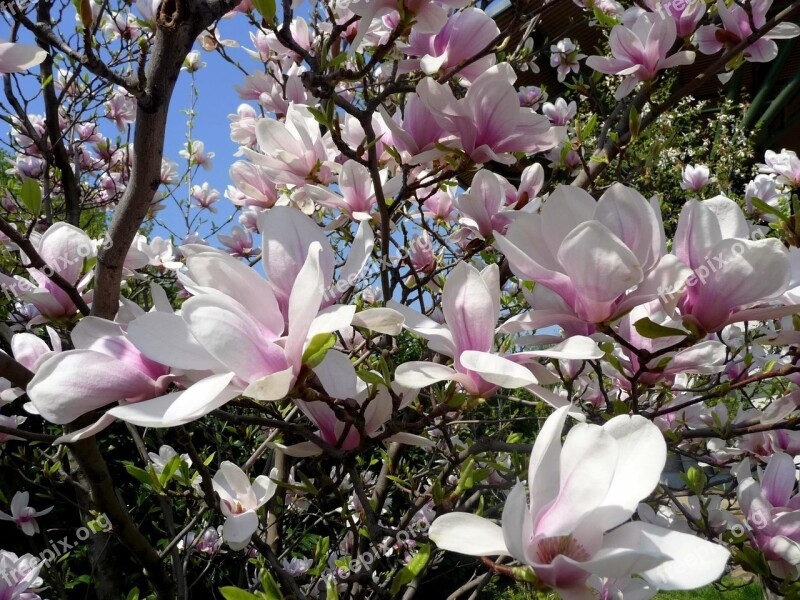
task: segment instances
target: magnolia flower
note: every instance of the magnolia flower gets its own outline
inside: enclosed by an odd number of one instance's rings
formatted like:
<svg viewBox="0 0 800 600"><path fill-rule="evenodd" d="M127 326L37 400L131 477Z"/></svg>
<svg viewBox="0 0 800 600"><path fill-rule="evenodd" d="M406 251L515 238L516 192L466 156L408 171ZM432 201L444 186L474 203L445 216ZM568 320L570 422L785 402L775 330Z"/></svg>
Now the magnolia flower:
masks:
<svg viewBox="0 0 800 600"><path fill-rule="evenodd" d="M645 3L650 10L654 12L665 13L675 21L677 34L679 37L684 38L691 36L695 31L698 24L706 12L706 4L704 0L645 0Z"/></svg>
<svg viewBox="0 0 800 600"><path fill-rule="evenodd" d="M393 301L386 304L403 315L405 328L428 340L428 347L434 351L454 359L453 367L427 362L407 362L397 367L395 381L407 388L421 388L442 381L456 381L472 396L487 397L499 387L514 388L535 386L538 380L534 372L541 374L543 367L530 361L534 358L570 358L578 360L598 358L603 354L593 341L587 338L572 338L549 350L522 353L506 357L493 352L495 331L500 309L499 271L497 265L491 265L480 271L468 264L460 262L447 277L443 290L441 302L445 323L441 325ZM518 363L529 363L530 368Z"/></svg>
<svg viewBox="0 0 800 600"><path fill-rule="evenodd" d="M57 273L68 283L80 291L84 290L90 280L90 276L82 277L85 261L94 257L96 253L95 245L83 231L65 222L53 224L43 235L33 234L30 239L38 253L50 269ZM29 325L65 318L77 314L77 309L74 303L64 290L50 280L42 270L30 268L28 271L36 285L21 277L13 278L0 273L0 281L4 287L23 301L33 304L42 315L31 320ZM90 299L90 293L86 294L85 299Z"/></svg>
<svg viewBox="0 0 800 600"><path fill-rule="evenodd" d="M748 4L752 15L743 7L734 3L730 6L723 0L717 0L716 7L723 26L707 25L699 27L692 40L703 54L715 54L726 47L734 47L765 25L767 14L774 0L753 0ZM746 47L742 53L745 60L751 62L769 62L777 56L778 49L774 39L787 39L800 36L800 26L794 23L784 22L778 24L752 44Z"/></svg>
<svg viewBox="0 0 800 600"><path fill-rule="evenodd" d="M218 234L217 237L221 244L223 244L232 255L238 258L251 256L260 252L253 249L253 238L251 233L239 225L231 227L230 235Z"/></svg>
<svg viewBox="0 0 800 600"><path fill-rule="evenodd" d="M554 125L561 126L568 124L574 118L577 113L577 106L575 101L571 101L569 104L562 98L560 97L555 100L555 103L545 102L542 107L542 112Z"/></svg>
<svg viewBox="0 0 800 600"><path fill-rule="evenodd" d="M436 34L424 33L414 30L409 37L408 47L403 49L406 54L421 57L419 65L424 73L431 75L441 71L445 73L461 66L469 60L478 55L500 35L500 31L494 20L483 11L476 8L468 8L450 16L442 29ZM496 59L493 53L472 62L457 71L459 77L471 81L495 64ZM418 68L413 64L405 67L411 69Z"/></svg>
<svg viewBox="0 0 800 600"><path fill-rule="evenodd" d="M551 54L550 59L551 66L557 68L558 74L558 81L563 82L567 75L571 72L578 73L580 68L579 61L587 56L580 53L577 45L569 38L565 38L550 47Z"/></svg>
<svg viewBox="0 0 800 600"><path fill-rule="evenodd" d="M207 63L203 62L201 53L195 50L190 52L189 52L184 60L184 65L181 70L184 70L190 73L194 73L207 66Z"/></svg>
<svg viewBox="0 0 800 600"><path fill-rule="evenodd" d="M768 149L765 154L765 164L758 164L760 173L772 174L776 176L778 182L795 189L800 188L800 159L794 151L783 149L779 154Z"/></svg>
<svg viewBox="0 0 800 600"><path fill-rule="evenodd" d="M323 187L315 185L306 185L305 189L310 198L323 207L339 210L345 213L352 219L358 221L369 220L376 202L374 185L369 169L355 160L349 160L342 166L337 185L341 194L336 194Z"/></svg>
<svg viewBox="0 0 800 600"><path fill-rule="evenodd" d="M36 517L44 516L52 511L54 507L50 507L41 511L37 511L29 505L29 493L19 491L14 494L10 504L11 515L0 510L0 520L13 522L22 530L25 535L32 536L39 532L39 526L36 520Z"/></svg>
<svg viewBox="0 0 800 600"><path fill-rule="evenodd" d="M507 153L516 152L536 153L553 147L557 144L556 131L551 128L548 119L528 108L522 108L517 93L512 84L515 78L513 70L508 63L501 63L487 70L472 83L464 98L456 99L449 85L438 83L429 77L424 79L417 85L417 92L440 126L453 136L453 141L477 163L494 161L509 165L517 160Z"/></svg>
<svg viewBox="0 0 800 600"><path fill-rule="evenodd" d="M95 317L86 317L77 324L71 334L74 350L53 354L41 363L27 390L29 398L42 417L53 423L66 424L86 413L116 402L129 402L134 403L158 397L163 394L172 379L169 368L145 357L127 338L126 333L119 324ZM109 425L114 419L104 417L98 424Z"/></svg>
<svg viewBox="0 0 800 600"><path fill-rule="evenodd" d="M0 73L16 73L26 70L43 62L47 56L47 52L37 46L22 43L0 42Z"/></svg>
<svg viewBox="0 0 800 600"><path fill-rule="evenodd" d="M229 173L235 186L229 186L225 196L235 204L241 206L254 206L262 208L271 208L278 201L278 195L275 184L269 177L265 169L254 164L242 161L237 161L231 167Z"/></svg>
<svg viewBox="0 0 800 600"><path fill-rule="evenodd" d="M41 587L44 583L39 574L43 564L40 560L30 554L19 556L12 552L4 550L0 550L0 591L0 598L12 600L41 600L40 596L32 592L31 589Z"/></svg>
<svg viewBox="0 0 800 600"><path fill-rule="evenodd" d="M620 99L628 95L640 81L648 81L654 78L658 71L682 65L690 64L694 61L695 53L690 51L679 51L667 58L667 53L671 50L677 35L675 22L671 17L656 13L645 12L639 16L631 28L616 24L612 29L609 41L613 58L592 56L587 59L586 64L593 69L602 73L625 75L624 81L615 94L615 99Z"/></svg>
<svg viewBox="0 0 800 600"><path fill-rule="evenodd" d="M503 233L511 221L511 212L506 209L506 196L510 194L516 197L516 191L503 177L483 168L475 174L468 192L463 193L456 199L455 204L463 216L458 222L463 226L473 231L479 236L484 239L488 238L495 231Z"/></svg>
<svg viewBox="0 0 800 600"><path fill-rule="evenodd" d="M773 573L780 577L784 577L796 571L796 566L800 560L800 533L797 524L800 513L800 494L795 494L796 482L796 467L791 455L777 451L770 457L758 483L752 476L749 459L745 458L733 471L739 483L737 494L740 507L749 525L748 529L750 537L756 547L763 552Z"/></svg>
<svg viewBox="0 0 800 600"><path fill-rule="evenodd" d="M775 318L796 312L797 306L759 307L771 300L776 301L789 287L791 269L787 251L779 239L749 239L750 229L741 210L732 200L722 196L702 201L689 200L682 209L675 234L674 249L676 257L694 272L669 293L668 304L677 304L683 318L708 332L718 331L727 324L741 321Z"/></svg>
<svg viewBox="0 0 800 600"><path fill-rule="evenodd" d="M435 519L428 536L442 549L476 556L509 555L531 568L537 577L565 598L591 597L585 587L590 575L618 579L637 574L656 589L693 589L707 585L721 576L730 555L725 548L694 536L630 519L640 501L648 496L657 485L666 460L666 445L659 429L641 416L618 416L602 425L578 424L569 431L562 448L561 435L569 407L564 406L549 417L537 436L531 455L528 477L529 499L526 503L524 483L518 482L506 500L501 526L481 517L464 513L450 513Z"/></svg>
<svg viewBox="0 0 800 600"><path fill-rule="evenodd" d="M226 518L221 536L232 550L240 550L245 548L258 528L259 522L257 510L271 499L277 488L277 484L272 480L278 477L277 467L272 469L269 476L260 475L251 483L246 474L236 465L228 461L223 461L213 479L212 484L220 499L220 509Z"/></svg>
<svg viewBox="0 0 800 600"><path fill-rule="evenodd" d="M705 186L715 181L717 179L710 176L710 169L705 165L686 165L683 170L682 175L682 180L680 185L681 189L697 192L701 191Z"/></svg>
<svg viewBox="0 0 800 600"><path fill-rule="evenodd" d="M201 185L193 185L191 189L191 195L192 205L208 210L212 213L216 213L218 209L214 206L220 199L220 194L218 190L209 187L209 183L205 182Z"/></svg>
<svg viewBox="0 0 800 600"><path fill-rule="evenodd" d="M216 155L212 152L205 152L205 147L202 141L195 140L184 143L184 148L179 152L179 156L190 162L192 166L202 166L206 171L210 171L212 167L211 159Z"/></svg>
<svg viewBox="0 0 800 600"><path fill-rule="evenodd" d="M519 96L521 106L536 109L538 108L539 104L547 99L547 95L539 86L525 86L518 89L518 98Z"/></svg>
<svg viewBox="0 0 800 600"><path fill-rule="evenodd" d="M384 116L383 120L391 134L391 140L395 147L410 164L417 164L425 162L441 155L441 151L434 146L448 134L439 123L433 112L417 93L409 93L402 111L398 110L391 118L385 113L385 109L379 108Z"/></svg>
<svg viewBox="0 0 800 600"><path fill-rule="evenodd" d="M279 184L302 185L308 180L326 183L330 177L329 152L324 143L320 131L319 125L306 106L294 105L289 106L284 122L273 119L260 119L256 126L256 135L261 153L242 146L243 153L256 165L260 166L272 181Z"/></svg>
<svg viewBox="0 0 800 600"><path fill-rule="evenodd" d="M231 122L230 126L231 130L231 140L240 145L250 147L255 145L257 141L255 130L258 118L256 111L249 105L244 103L239 105L235 114L229 114L228 117Z"/></svg>
<svg viewBox="0 0 800 600"><path fill-rule="evenodd" d="M538 214L519 213L504 235L495 234L495 245L507 258L513 272L524 279L534 281L555 293L561 300L561 304L535 311L531 315L510 319L506 326L516 323L521 319L534 319L527 324L532 328L572 322L599 323L623 314L635 306L657 298L664 281L681 282L689 273L675 258L665 254L666 243L659 209L648 202L636 191L620 184L613 184L597 202L584 190L570 186L559 186L550 196Z"/></svg>
<svg viewBox="0 0 800 600"><path fill-rule="evenodd" d="M774 176L763 174L759 174L745 186L745 203L747 211L752 215L757 215L760 219L770 222L778 220L777 215L768 213L762 213L760 209L756 208L752 200L756 199L779 211L784 208L784 204L787 199L787 195L782 191L783 187L776 180Z"/></svg>
<svg viewBox="0 0 800 600"><path fill-rule="evenodd" d="M120 132L124 132L129 125L136 121L136 104L134 98L132 97L123 90L117 90L114 94L104 105L107 118L115 123Z"/></svg>
<svg viewBox="0 0 800 600"><path fill-rule="evenodd" d="M313 566L314 562L312 558L305 559L303 558L293 557L289 560L285 559L282 560L282 565L285 571L291 576L295 578L302 577Z"/></svg>

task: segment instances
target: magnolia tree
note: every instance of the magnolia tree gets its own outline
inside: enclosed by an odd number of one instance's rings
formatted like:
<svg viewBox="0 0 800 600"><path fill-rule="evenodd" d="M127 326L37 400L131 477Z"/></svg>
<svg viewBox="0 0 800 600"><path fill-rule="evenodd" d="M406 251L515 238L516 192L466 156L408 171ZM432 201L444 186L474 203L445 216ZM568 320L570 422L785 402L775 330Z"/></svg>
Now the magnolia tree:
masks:
<svg viewBox="0 0 800 600"><path fill-rule="evenodd" d="M788 149L753 158L754 139L768 121L762 93L749 104L740 100L740 69L779 58L771 79L787 60L779 40L799 36L797 1L772 7L772 0L575 0L595 46L582 48L571 38L537 34L566 0L515 2L503 7L467 0L137 0L10 0L3 5L9 41L0 44L7 167L2 194L1 463L0 598L474 598L485 594L637 599L710 585L731 586L749 571L771 595L800 595L800 501L795 464L800 453L800 158ZM241 151L227 155L194 124L206 74L211 85L234 85L243 104L230 107L230 136ZM182 109L190 116L183 151L164 156L167 123ZM178 78L190 81L191 105L171 100ZM708 81L719 83L718 98L695 100L692 95ZM234 25L250 39L225 39L221 33ZM676 76L692 62L704 65L697 75ZM558 89L533 85L546 76ZM505 30L492 18L504 10Z"/></svg>

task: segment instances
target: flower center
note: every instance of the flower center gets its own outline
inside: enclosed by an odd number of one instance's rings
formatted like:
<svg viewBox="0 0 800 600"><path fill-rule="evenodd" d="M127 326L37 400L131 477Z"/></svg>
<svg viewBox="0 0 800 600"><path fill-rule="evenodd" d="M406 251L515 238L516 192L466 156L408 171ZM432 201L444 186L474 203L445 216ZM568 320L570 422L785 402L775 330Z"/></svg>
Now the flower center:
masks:
<svg viewBox="0 0 800 600"><path fill-rule="evenodd" d="M590 558L589 554L581 544L570 535L566 536L550 537L540 541L537 548L537 558L540 564L549 564L559 555L563 555L580 562L586 561Z"/></svg>

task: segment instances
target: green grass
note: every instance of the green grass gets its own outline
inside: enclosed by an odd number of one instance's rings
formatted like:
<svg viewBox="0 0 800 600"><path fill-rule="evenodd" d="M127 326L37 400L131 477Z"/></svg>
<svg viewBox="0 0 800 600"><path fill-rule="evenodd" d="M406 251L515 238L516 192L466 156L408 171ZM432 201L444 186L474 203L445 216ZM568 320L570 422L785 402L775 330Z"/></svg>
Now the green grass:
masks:
<svg viewBox="0 0 800 600"><path fill-rule="evenodd" d="M661 592L655 596L656 600L732 600L761 600L762 596L761 585L754 583L744 587L740 587L727 591L721 592L714 587L710 586L696 590L684 592Z"/></svg>
<svg viewBox="0 0 800 600"><path fill-rule="evenodd" d="M722 591L712 586L685 592L661 592L655 596L655 600L762 600L762 594L761 585L754 583L740 587L735 580L725 577L723 583L733 589ZM545 596L541 595L537 598L536 594L501 580L493 583L484 590L479 597L483 600L544 600ZM547 600L557 600L558 596L553 593L546 596Z"/></svg>

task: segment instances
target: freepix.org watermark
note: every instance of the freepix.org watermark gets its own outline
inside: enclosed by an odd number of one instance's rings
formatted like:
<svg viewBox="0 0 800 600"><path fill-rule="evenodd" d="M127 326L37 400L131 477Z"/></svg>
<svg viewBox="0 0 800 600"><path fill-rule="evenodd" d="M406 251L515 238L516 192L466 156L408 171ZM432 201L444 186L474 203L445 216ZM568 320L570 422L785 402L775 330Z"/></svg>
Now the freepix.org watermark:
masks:
<svg viewBox="0 0 800 600"><path fill-rule="evenodd" d="M687 278L683 284L658 286L657 292L660 299L664 302L668 302L676 296L681 296L687 289L699 284L704 285L710 276L718 271L724 270L725 266L732 260L746 251L745 239L734 243L724 251L712 256L704 256L704 262L694 268L694 273ZM750 239L756 241L768 238L763 232L757 230L751 234Z"/></svg>
<svg viewBox="0 0 800 600"><path fill-rule="evenodd" d="M25 567L27 571L36 568L46 568L64 554L77 547L96 533L107 533L112 527L111 521L106 514L102 514L74 531L74 537L66 534L62 539L53 541L49 547L39 553L38 557L34 557ZM10 586L23 577L25 573L20 573L13 569L0 571L0 579Z"/></svg>

